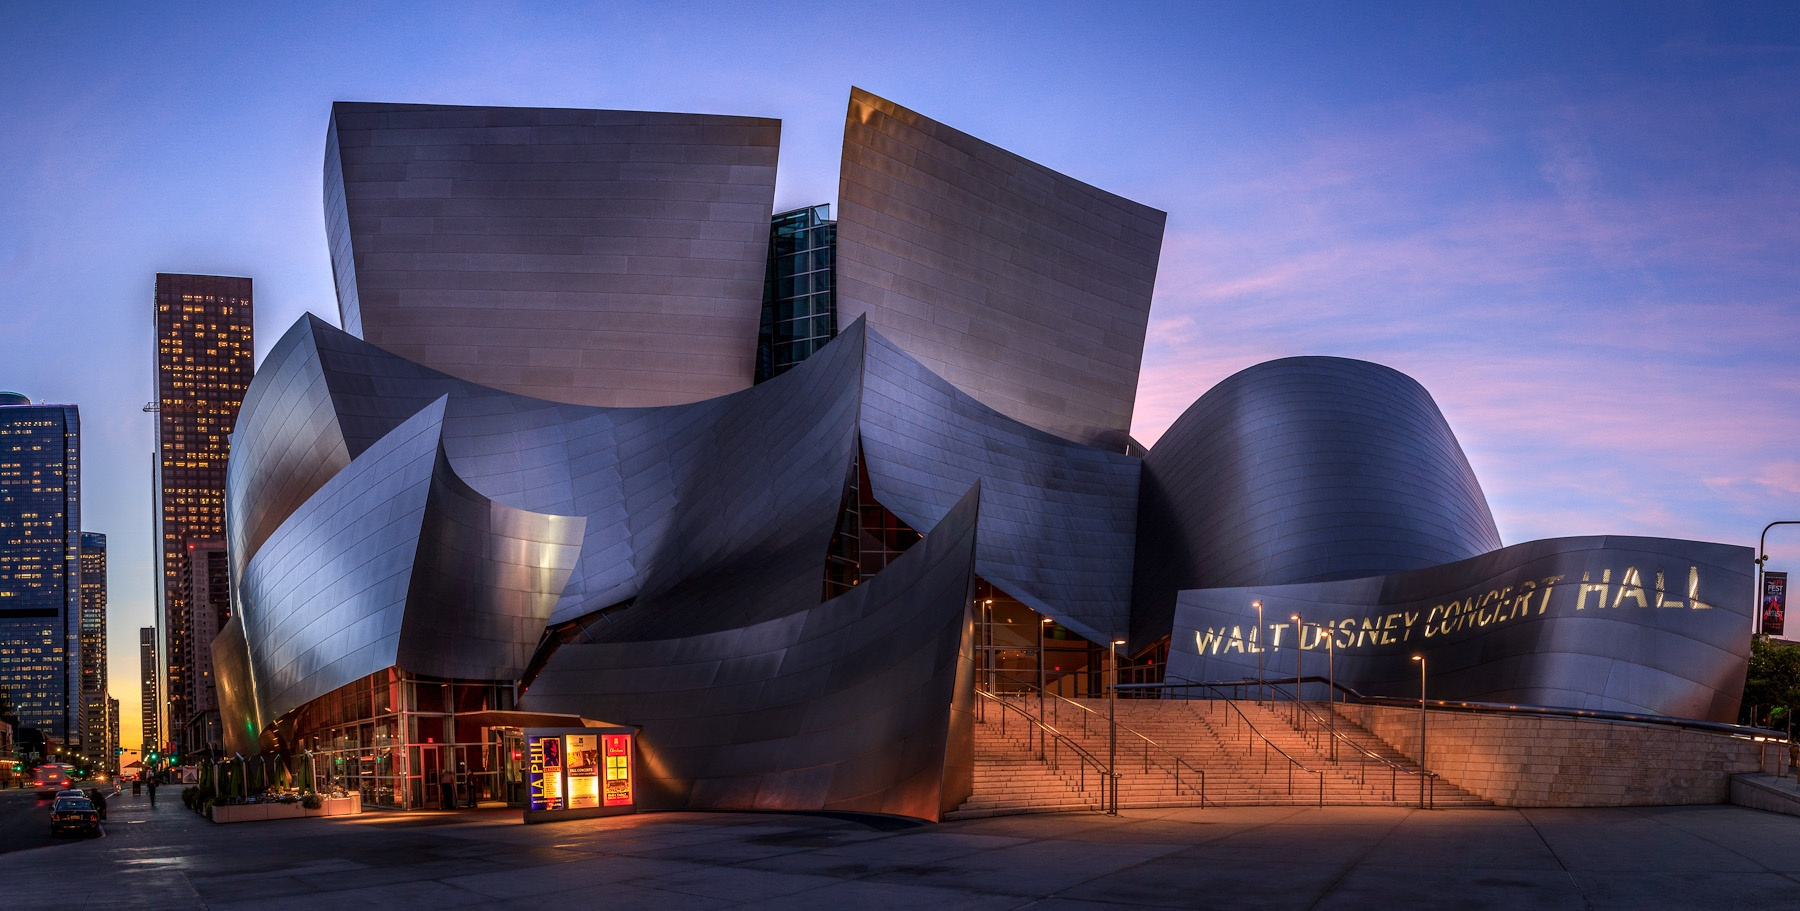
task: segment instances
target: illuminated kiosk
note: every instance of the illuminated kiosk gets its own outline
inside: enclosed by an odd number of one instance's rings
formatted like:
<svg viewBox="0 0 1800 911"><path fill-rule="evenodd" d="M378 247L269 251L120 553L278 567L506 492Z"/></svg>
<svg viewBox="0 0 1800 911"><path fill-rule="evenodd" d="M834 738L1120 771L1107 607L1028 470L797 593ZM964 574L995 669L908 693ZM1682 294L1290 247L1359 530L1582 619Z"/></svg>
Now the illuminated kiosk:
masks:
<svg viewBox="0 0 1800 911"><path fill-rule="evenodd" d="M633 809L830 810L941 819L972 794L978 693L1102 695L1108 682L1241 681L1269 657L1295 657L1290 614L1302 617L1301 658L1326 644L1336 682L1378 697L1416 695L1410 646L1427 641L1435 696L1732 721L1748 657L1750 549L1694 542L1615 537L1502 544L1475 474L1430 394L1395 369L1337 357L1288 358L1248 368L1207 392L1149 450L1128 438L1164 216L856 89L847 109L838 211L771 212L777 121L704 115L370 104L334 106L325 165L327 225L344 331L308 314L275 344L247 393L231 444L226 514L234 612L212 648L231 752L311 751L369 806L431 807L446 773L473 790L453 799L506 803L534 814L606 811L605 767L567 762L630 734L619 760Z"/></svg>
<svg viewBox="0 0 1800 911"><path fill-rule="evenodd" d="M633 779L635 729L626 727L585 727L581 728L525 728L523 733L526 753L528 794L524 817L525 823L636 813Z"/></svg>

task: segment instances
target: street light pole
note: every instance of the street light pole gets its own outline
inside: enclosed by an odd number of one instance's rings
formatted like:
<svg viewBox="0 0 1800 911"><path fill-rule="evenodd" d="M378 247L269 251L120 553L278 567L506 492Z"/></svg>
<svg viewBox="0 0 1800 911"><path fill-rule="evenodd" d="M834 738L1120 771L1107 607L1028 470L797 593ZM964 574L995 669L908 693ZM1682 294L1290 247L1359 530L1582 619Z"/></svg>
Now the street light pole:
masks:
<svg viewBox="0 0 1800 911"><path fill-rule="evenodd" d="M1335 705L1336 699L1335 678L1335 631L1327 624L1324 628L1326 632L1328 651L1328 717L1330 728L1331 752L1330 757L1332 762L1337 762L1337 753L1335 735Z"/></svg>
<svg viewBox="0 0 1800 911"><path fill-rule="evenodd" d="M1039 729L1038 733L1039 747L1039 760L1043 759L1047 746L1044 726L1046 722L1045 718L1047 677L1046 672L1045 627L1053 621L1047 617L1041 619L1038 629L1038 648L1037 652L1038 676Z"/></svg>
<svg viewBox="0 0 1800 911"><path fill-rule="evenodd" d="M1296 612L1289 618L1294 622L1296 630L1295 646L1296 650L1296 675L1294 697L1294 723L1296 728L1300 727L1301 713L1300 709L1302 682L1302 665L1304 646L1304 623L1300 614Z"/></svg>
<svg viewBox="0 0 1800 911"><path fill-rule="evenodd" d="M1769 523L1760 534L1755 563L1757 567L1757 579L1755 591L1755 605L1753 611L1753 633L1763 632L1762 622L1764 589L1764 574L1765 564L1768 558L1766 552L1766 536L1773 527L1785 525L1800 525L1800 520L1785 520Z"/></svg>
<svg viewBox="0 0 1800 911"><path fill-rule="evenodd" d="M1426 765L1426 658L1422 655L1413 655L1412 660L1418 662L1420 667L1420 777L1419 781L1420 793L1419 801L1421 809L1425 808Z"/></svg>
<svg viewBox="0 0 1800 911"><path fill-rule="evenodd" d="M1260 600L1256 600L1251 604L1256 611L1258 621L1254 643L1257 650L1258 664L1258 678L1257 703L1261 705L1264 689L1264 664L1263 649L1261 641L1261 635L1263 631L1263 605Z"/></svg>
<svg viewBox="0 0 1800 911"><path fill-rule="evenodd" d="M1111 678L1109 705L1109 754L1108 769L1110 800L1110 815L1118 815L1118 775L1116 771L1117 731L1116 715L1118 664L1118 647L1125 640L1115 639L1110 641L1111 660L1110 664Z"/></svg>

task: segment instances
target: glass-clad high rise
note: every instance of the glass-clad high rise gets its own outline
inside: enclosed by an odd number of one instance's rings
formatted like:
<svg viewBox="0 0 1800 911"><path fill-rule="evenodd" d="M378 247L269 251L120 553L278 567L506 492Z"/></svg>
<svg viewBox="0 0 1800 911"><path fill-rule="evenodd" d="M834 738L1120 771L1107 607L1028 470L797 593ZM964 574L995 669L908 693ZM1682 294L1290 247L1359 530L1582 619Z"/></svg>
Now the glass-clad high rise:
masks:
<svg viewBox="0 0 1800 911"><path fill-rule="evenodd" d="M103 533L81 532L79 553L80 573L79 658L81 708L82 753L97 763L104 763L109 757L108 681L106 640L108 591L107 578L107 538Z"/></svg>
<svg viewBox="0 0 1800 911"><path fill-rule="evenodd" d="M6 690L23 727L38 729L49 739L68 744L80 738L79 612L80 604L80 428L76 405L35 404L19 393L0 393L0 687Z"/></svg>
<svg viewBox="0 0 1800 911"><path fill-rule="evenodd" d="M199 619L183 593L182 576L189 543L224 540L224 489L229 439L253 373L252 279L239 277L158 273L155 288L157 419L161 554L163 651L166 677L168 739L181 741L198 704L211 702L210 681L195 670L211 640L195 627Z"/></svg>
<svg viewBox="0 0 1800 911"><path fill-rule="evenodd" d="M756 382L761 382L782 374L836 337L835 272L836 222L831 220L829 205L818 205L775 215L771 223L769 260L757 354Z"/></svg>

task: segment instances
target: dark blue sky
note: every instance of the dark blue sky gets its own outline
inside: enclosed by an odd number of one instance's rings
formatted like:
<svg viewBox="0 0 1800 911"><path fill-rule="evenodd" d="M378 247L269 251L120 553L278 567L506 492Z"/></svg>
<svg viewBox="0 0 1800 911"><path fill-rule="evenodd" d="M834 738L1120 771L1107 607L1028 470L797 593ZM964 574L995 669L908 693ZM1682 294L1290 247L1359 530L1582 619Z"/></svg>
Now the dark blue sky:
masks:
<svg viewBox="0 0 1800 911"><path fill-rule="evenodd" d="M785 121L778 205L832 202L847 92L854 83L1071 175L1170 212L1135 431L1148 442L1214 381L1261 360L1300 353L1375 359L1415 376L1434 394L1468 451L1508 542L1587 532L1662 535L1751 544L1763 523L1800 510L1800 9L1791 4L1133 4L373 4L65 5L0 5L0 313L6 333L0 387L83 407L86 527L111 536L114 690L135 712L136 627L151 623L150 454L150 296L155 271L219 272L255 278L260 355L307 309L337 321L319 203L324 123L333 99L750 113ZM1800 571L1800 533L1774 547L1774 567Z"/></svg>

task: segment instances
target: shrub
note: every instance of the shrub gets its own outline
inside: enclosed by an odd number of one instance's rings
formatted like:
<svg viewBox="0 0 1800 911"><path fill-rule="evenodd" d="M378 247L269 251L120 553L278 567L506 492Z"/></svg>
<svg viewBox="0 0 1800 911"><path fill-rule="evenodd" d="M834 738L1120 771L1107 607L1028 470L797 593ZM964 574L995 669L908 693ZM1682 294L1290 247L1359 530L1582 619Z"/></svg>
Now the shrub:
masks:
<svg viewBox="0 0 1800 911"><path fill-rule="evenodd" d="M301 801L303 807L308 810L317 810L322 808L322 799L315 793L307 793Z"/></svg>

